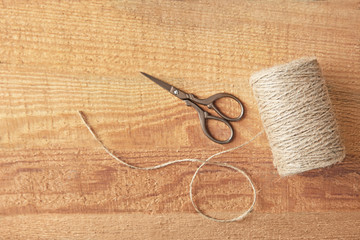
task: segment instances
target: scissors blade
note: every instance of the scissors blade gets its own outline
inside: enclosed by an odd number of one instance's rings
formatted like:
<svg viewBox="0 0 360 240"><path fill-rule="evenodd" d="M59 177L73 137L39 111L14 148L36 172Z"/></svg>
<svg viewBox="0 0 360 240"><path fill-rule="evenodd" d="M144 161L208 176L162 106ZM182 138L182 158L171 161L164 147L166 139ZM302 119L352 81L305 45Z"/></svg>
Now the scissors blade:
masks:
<svg viewBox="0 0 360 240"><path fill-rule="evenodd" d="M171 92L171 90L172 86L164 82L163 81L148 74L143 72L139 72L142 74L146 77L148 78L157 84L161 87L170 92Z"/></svg>

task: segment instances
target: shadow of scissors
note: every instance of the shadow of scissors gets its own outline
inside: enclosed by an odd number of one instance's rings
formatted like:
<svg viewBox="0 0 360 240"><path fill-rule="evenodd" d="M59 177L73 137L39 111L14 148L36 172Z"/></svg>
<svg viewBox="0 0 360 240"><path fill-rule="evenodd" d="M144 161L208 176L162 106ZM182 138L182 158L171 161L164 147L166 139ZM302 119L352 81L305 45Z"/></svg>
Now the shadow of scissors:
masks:
<svg viewBox="0 0 360 240"><path fill-rule="evenodd" d="M234 132L232 127L230 123L232 121L239 121L243 116L244 108L240 100L234 96L230 94L224 93L219 93L211 96L205 99L199 99L193 95L180 90L177 88L164 82L163 81L143 72L140 73L145 76L169 92L185 102L187 106L193 107L197 112L199 116L201 126L204 133L208 138L217 143L221 144L225 144L230 142L234 136ZM214 102L222 98L230 98L236 101L239 105L241 109L241 113L236 118L231 118L222 113L216 106ZM226 140L219 140L213 137L209 131L207 125L207 120L214 120L219 121L225 124L229 128L231 132L230 137ZM210 109L212 109L221 117L214 116L200 108L198 104L206 106Z"/></svg>

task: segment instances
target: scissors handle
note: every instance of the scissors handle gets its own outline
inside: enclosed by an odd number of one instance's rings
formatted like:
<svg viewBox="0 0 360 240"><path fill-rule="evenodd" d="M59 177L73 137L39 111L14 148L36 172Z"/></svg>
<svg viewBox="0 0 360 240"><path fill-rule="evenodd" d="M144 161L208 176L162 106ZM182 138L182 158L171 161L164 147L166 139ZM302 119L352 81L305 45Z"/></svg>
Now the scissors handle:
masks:
<svg viewBox="0 0 360 240"><path fill-rule="evenodd" d="M187 106L190 106L194 108L198 113L200 121L201 126L204 133L209 139L215 142L220 144L224 144L228 143L232 140L234 133L233 129L231 125L228 121L223 118L217 117L212 115L207 112L203 111L200 107L193 102L189 100L184 100ZM223 123L229 128L231 133L230 137L226 140L219 140L213 137L209 131L207 127L207 120L210 120L208 119L219 121Z"/></svg>
<svg viewBox="0 0 360 240"><path fill-rule="evenodd" d="M242 118L244 113L244 109L243 105L240 100L236 97L230 94L226 93L219 93L214 95L213 95L205 99L199 99L192 94L188 94L190 99L194 102L202 105L206 105L209 109L212 109L223 118L228 121L238 121ZM241 109L241 111L239 115L237 117L233 118L227 116L216 107L215 102L222 98L230 98L236 101L239 105Z"/></svg>

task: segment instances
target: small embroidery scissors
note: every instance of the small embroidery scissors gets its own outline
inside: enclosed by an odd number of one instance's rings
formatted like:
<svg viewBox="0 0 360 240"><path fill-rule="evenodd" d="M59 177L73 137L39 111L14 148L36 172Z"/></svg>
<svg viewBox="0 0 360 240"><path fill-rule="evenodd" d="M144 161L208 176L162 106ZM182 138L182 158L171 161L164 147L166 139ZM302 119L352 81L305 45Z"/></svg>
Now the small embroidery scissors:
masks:
<svg viewBox="0 0 360 240"><path fill-rule="evenodd" d="M224 93L218 93L209 97L205 99L199 99L192 94L184 92L173 86L164 82L163 81L143 72L139 72L169 92L185 102L187 106L191 106L197 111L200 121L201 126L204 133L208 138L215 142L220 144L224 144L228 143L232 140L234 133L232 126L229 122L234 121L239 121L243 116L244 108L240 100L236 97L230 94ZM241 109L240 115L232 119L224 114L216 107L215 102L222 98L231 98L235 100L239 105ZM207 121L205 121L209 119L219 121L225 124L229 128L231 132L230 137L226 140L219 140L213 137L208 130L207 125ZM206 106L210 109L212 109L221 117L214 116L200 108L198 104Z"/></svg>

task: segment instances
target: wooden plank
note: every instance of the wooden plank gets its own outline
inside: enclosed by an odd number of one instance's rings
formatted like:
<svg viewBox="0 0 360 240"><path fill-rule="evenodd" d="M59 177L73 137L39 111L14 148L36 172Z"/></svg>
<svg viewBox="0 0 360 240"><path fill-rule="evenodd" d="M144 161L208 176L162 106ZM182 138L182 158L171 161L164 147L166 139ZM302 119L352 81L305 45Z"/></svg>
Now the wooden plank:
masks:
<svg viewBox="0 0 360 240"><path fill-rule="evenodd" d="M243 222L224 224L209 221L195 214L178 213L149 215L136 213L100 214L45 214L18 216L9 216L2 218L2 227L6 229L2 235L5 240L14 238L25 239L115 239L207 239L288 239L358 239L360 232L360 217L359 213L344 212L340 213L304 213L253 214Z"/></svg>
<svg viewBox="0 0 360 240"><path fill-rule="evenodd" d="M360 5L355 1L198 1L51 1L35 0L30 2L3 0L0 4L0 205L1 223L0 234L6 238L105 238L186 238L212 239L219 238L333 238L359 238L360 190L360 143L360 21ZM316 56L322 66L347 152L344 162L330 168L312 171L292 177L280 178L272 165L271 153L264 135L243 149L221 156L216 160L230 163L247 171L255 182L259 195L254 211L246 221L233 224L219 224L208 221L195 214L188 196L188 184L197 165L189 163L154 171L135 171L122 166L107 155L87 131L77 114L77 110L83 110L94 129L109 148L114 150L121 159L140 166L150 166L172 160L184 158L205 159L213 153L241 144L263 129L248 80L251 74L260 69L295 59L303 56ZM236 134L232 144L221 146L210 141L203 135L195 112L138 73L143 70L200 97L205 97L218 92L229 92L239 97L245 103L246 113L244 120L233 124ZM251 203L251 190L244 178L228 170L209 166L204 169L195 185L195 199L204 211L219 217L233 217Z"/></svg>

